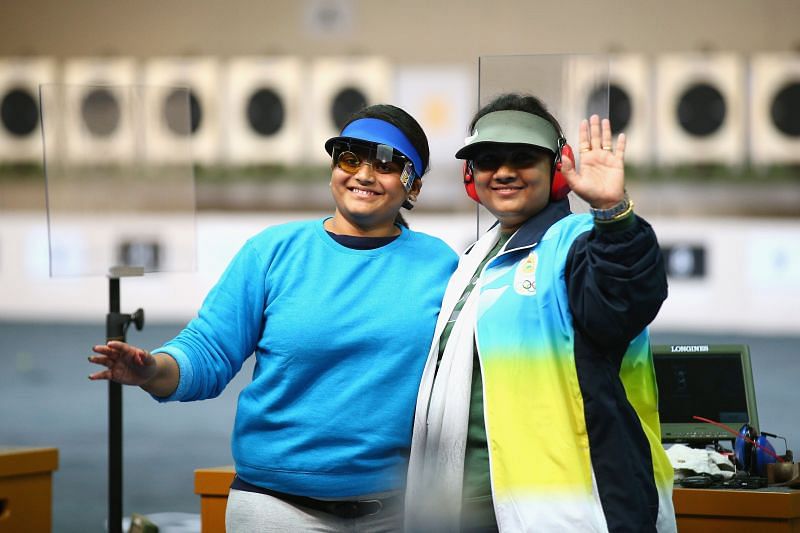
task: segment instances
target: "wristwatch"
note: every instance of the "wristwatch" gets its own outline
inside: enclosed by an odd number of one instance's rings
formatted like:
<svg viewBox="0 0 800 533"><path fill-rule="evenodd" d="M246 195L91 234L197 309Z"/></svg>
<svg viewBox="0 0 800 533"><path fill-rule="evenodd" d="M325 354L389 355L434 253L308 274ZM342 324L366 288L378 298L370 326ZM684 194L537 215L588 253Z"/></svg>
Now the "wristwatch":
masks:
<svg viewBox="0 0 800 533"><path fill-rule="evenodd" d="M620 220L626 217L632 212L634 205L633 201L626 194L622 200L608 209L600 209L590 208L590 212L597 222L611 222Z"/></svg>

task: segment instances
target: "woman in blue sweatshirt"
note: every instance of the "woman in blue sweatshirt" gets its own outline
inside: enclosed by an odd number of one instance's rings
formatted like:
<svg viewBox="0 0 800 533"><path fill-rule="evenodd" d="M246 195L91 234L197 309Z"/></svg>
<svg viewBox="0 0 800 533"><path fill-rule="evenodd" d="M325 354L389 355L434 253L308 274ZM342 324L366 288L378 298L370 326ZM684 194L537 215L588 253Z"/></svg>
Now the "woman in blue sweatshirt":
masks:
<svg viewBox="0 0 800 533"><path fill-rule="evenodd" d="M92 362L106 367L89 378L139 386L160 401L194 401L218 396L252 353L256 358L253 380L240 394L231 444L237 475L231 489L226 518L227 531L347 530L370 531L398 529L401 514L400 491L406 468L417 389L447 280L456 266L456 255L442 240L408 229L399 214L400 206L410 208L419 193L429 157L428 141L417 121L395 106L377 105L358 112L324 147L332 157L331 189L336 207L332 217L270 227L248 240L209 293L197 315L178 336L151 352L116 341L94 347Z"/></svg>

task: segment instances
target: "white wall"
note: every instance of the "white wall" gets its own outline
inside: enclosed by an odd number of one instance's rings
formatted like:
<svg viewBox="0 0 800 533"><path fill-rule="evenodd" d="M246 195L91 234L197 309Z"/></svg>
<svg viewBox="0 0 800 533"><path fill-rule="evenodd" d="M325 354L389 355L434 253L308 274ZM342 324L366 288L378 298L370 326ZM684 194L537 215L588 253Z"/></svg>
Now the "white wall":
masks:
<svg viewBox="0 0 800 533"><path fill-rule="evenodd" d="M797 303L800 299L800 222L778 220L675 218L650 219L663 246L690 245L706 248L706 277L700 280L670 279L670 294L653 326L654 330L669 330L793 335L799 333ZM108 281L103 277L49 278L46 220L39 213L0 214L0 320L57 321L103 321L108 308ZM206 213L198 216L196 233L198 270L194 272L149 274L140 278L123 278L121 282L122 313L144 308L148 322L186 321L191 318L228 261L246 239L267 226L292 220L320 217L325 213L257 214ZM459 252L463 249L477 233L473 214L411 214L407 217L413 228L439 236ZM103 228L100 220L89 223L88 228ZM105 234L99 229L88 229L87 235Z"/></svg>

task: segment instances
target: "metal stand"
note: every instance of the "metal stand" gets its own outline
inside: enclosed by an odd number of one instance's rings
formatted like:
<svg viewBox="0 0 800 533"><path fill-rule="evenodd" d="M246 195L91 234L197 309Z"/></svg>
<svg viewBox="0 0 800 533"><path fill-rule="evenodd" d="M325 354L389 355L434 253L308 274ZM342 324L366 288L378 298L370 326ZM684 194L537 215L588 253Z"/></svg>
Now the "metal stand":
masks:
<svg viewBox="0 0 800 533"><path fill-rule="evenodd" d="M122 533L123 500L122 496L123 482L122 437L122 385L113 381L109 381L108 398L109 445L108 500L108 533ZM120 314L120 288L119 277L115 277L112 270L112 275L109 279L109 310L106 321L106 341L115 340L125 342L127 329L132 322L138 330L142 330L144 323L144 311L140 308L132 314Z"/></svg>

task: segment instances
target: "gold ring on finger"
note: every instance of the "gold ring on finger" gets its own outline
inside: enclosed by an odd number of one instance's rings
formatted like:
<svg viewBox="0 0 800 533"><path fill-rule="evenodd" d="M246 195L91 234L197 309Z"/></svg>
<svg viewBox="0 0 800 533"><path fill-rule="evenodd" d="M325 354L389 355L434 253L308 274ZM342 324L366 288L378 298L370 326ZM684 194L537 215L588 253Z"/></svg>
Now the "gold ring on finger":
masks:
<svg viewBox="0 0 800 533"><path fill-rule="evenodd" d="M610 146L603 146L602 149L608 151L612 151L612 147Z"/></svg>
<svg viewBox="0 0 800 533"><path fill-rule="evenodd" d="M589 148L582 148L581 150L580 148L580 153L583 153L591 151L591 149Z"/></svg>

